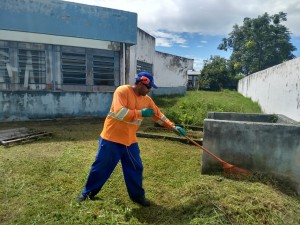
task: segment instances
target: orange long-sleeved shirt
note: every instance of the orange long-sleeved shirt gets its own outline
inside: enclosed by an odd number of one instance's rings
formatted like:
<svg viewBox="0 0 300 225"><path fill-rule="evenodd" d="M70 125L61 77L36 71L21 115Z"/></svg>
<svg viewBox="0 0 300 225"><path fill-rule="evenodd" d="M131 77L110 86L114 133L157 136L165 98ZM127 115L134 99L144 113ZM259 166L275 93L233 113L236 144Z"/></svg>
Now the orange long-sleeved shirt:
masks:
<svg viewBox="0 0 300 225"><path fill-rule="evenodd" d="M153 117L154 120L161 125L170 130L169 126L174 126L174 124L164 116L156 105L153 101L148 95L144 96L137 96L133 89L130 85L124 85L118 87L113 95L113 99L110 111L104 123L104 127L100 135L104 139L114 142L128 146L138 141L137 140L136 133L140 126L143 119L141 115L141 109L146 108L152 108L156 114L160 119Z"/></svg>

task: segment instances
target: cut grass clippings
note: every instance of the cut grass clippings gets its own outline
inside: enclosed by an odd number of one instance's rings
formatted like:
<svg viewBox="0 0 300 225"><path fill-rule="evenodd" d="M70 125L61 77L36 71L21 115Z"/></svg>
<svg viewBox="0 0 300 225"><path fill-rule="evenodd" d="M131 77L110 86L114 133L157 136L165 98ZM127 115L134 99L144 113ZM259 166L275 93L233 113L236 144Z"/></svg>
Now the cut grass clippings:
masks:
<svg viewBox="0 0 300 225"><path fill-rule="evenodd" d="M50 132L54 136L23 144L16 144L9 147L0 146L0 224L6 225L49 224L64 224L68 225L83 224L104 224L108 225L123 224L193 225L206 224L258 225L262 224L275 225L291 225L300 224L300 198L291 190L283 184L268 177L258 176L241 179L234 179L221 174L201 175L201 163L202 151L196 146L168 140L145 138L138 138L144 165L144 186L147 196L151 201L151 206L146 208L140 207L132 202L128 196L120 164L115 170L94 201L87 201L80 204L76 203L75 199L82 190L91 165L94 160L98 146L98 139L104 120L96 119L64 120L0 123L0 129L9 129L23 127ZM225 90L220 92L189 91L186 96L181 97L177 96L155 98L156 102L167 116L178 124L203 126L203 120L209 111L225 112L260 113L260 109L257 104L235 92ZM158 130L151 120L145 119L139 131L174 135L171 131ZM197 133L187 129L188 133L194 138L201 138L202 132Z"/></svg>
<svg viewBox="0 0 300 225"><path fill-rule="evenodd" d="M100 120L61 120L53 121L2 123L1 128L19 126L48 131L54 133L53 137L22 145L15 145L8 148L0 146L1 173L0 182L0 223L5 225L12 224L164 224L234 224L238 225L243 224L300 224L300 199L291 192L282 192L275 182L270 182L256 178L239 180L227 178L221 174L209 175L201 175L201 160L202 152L198 147L172 141L144 138L138 138L144 165L144 186L147 196L151 200L152 206L148 208L140 207L132 202L128 197L120 164L116 169L99 194L97 201L87 201L80 204L76 203L75 199L81 191L85 183L88 172L97 152L97 140L102 124Z"/></svg>

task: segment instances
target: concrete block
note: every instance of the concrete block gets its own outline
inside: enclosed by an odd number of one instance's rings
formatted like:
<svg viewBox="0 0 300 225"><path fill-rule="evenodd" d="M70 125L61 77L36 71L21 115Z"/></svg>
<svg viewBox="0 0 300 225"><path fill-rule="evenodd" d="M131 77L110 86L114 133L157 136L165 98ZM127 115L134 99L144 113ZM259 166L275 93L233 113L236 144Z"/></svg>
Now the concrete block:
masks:
<svg viewBox="0 0 300 225"><path fill-rule="evenodd" d="M236 166L249 170L267 174L284 181L290 185L300 195L300 126L294 121L282 115L268 114L252 114L230 113L222 113L212 112L208 114L208 118L204 120L204 133L203 146L225 161ZM222 171L222 165L216 160L204 152L202 159L202 174Z"/></svg>

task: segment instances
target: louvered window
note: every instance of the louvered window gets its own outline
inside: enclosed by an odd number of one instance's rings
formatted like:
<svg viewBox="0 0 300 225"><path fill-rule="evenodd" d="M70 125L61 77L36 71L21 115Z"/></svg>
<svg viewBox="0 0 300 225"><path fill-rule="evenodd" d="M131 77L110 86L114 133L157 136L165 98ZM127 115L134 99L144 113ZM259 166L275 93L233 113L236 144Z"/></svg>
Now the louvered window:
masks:
<svg viewBox="0 0 300 225"><path fill-rule="evenodd" d="M68 53L62 52L61 56L62 68L63 84L81 84L85 85L86 83L86 56L85 54L73 53Z"/></svg>
<svg viewBox="0 0 300 225"><path fill-rule="evenodd" d="M9 63L9 49L7 48L0 48L0 83L8 83L9 81L9 77L7 67L7 63Z"/></svg>
<svg viewBox="0 0 300 225"><path fill-rule="evenodd" d="M142 72L144 71L149 73L152 74L152 64L146 63L147 62L137 61L137 73Z"/></svg>
<svg viewBox="0 0 300 225"><path fill-rule="evenodd" d="M19 49L18 52L18 59L19 79L19 83L24 85L24 87L28 87L29 84L45 84L46 82L46 66L45 53L44 51Z"/></svg>
<svg viewBox="0 0 300 225"><path fill-rule="evenodd" d="M113 86L115 81L114 74L115 73L114 68L115 64L114 66L115 61L114 57L104 56L94 55L93 58L93 69L94 85L108 85Z"/></svg>

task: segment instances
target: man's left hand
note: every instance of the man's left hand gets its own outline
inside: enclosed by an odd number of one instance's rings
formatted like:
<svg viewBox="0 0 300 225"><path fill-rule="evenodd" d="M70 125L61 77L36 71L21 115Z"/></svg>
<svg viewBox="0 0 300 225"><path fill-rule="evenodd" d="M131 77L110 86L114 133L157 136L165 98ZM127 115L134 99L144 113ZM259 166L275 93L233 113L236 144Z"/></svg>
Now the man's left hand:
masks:
<svg viewBox="0 0 300 225"><path fill-rule="evenodd" d="M174 126L175 129L172 131L179 136L181 135L186 136L187 136L187 133L186 132L182 127L178 126Z"/></svg>

